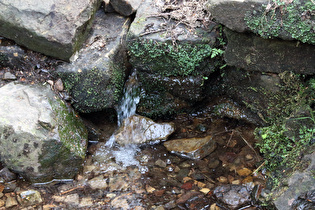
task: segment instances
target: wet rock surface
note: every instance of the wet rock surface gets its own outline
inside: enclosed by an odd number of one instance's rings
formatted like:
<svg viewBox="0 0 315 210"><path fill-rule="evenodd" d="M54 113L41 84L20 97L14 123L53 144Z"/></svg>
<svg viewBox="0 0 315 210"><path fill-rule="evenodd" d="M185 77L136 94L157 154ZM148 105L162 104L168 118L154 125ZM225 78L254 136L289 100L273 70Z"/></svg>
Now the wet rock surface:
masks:
<svg viewBox="0 0 315 210"><path fill-rule="evenodd" d="M114 135L115 141L121 145L130 144L139 144L148 143L161 140L165 140L173 133L175 129L173 124L169 123L156 123L152 120L148 118L141 116L135 115L128 118L124 119L122 125L119 129Z"/></svg>

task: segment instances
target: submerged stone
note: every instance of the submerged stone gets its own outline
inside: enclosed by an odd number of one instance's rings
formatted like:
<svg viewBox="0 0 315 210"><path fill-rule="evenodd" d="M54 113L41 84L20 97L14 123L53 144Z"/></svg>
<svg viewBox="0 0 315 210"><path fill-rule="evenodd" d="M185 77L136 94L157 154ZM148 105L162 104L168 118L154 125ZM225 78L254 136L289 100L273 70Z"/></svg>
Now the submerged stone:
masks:
<svg viewBox="0 0 315 210"><path fill-rule="evenodd" d="M20 194L22 205L27 206L34 205L38 204L42 202L42 198L40 192L39 192L35 190L26 190L28 191L24 191L20 192Z"/></svg>
<svg viewBox="0 0 315 210"><path fill-rule="evenodd" d="M201 159L213 152L216 148L216 142L212 140L212 136L205 136L207 137L199 138L192 138L180 139L170 140L164 143L164 145L167 149L169 151L178 155L194 159Z"/></svg>
<svg viewBox="0 0 315 210"><path fill-rule="evenodd" d="M82 121L71 108L66 106L61 100L56 97L53 91L47 86L36 85L32 86L19 84L10 83L0 88L0 150L1 162L8 168L13 171L18 173L26 179L32 182L46 182L55 179L60 179L73 178L79 171L82 165L85 155L87 144L87 132Z"/></svg>
<svg viewBox="0 0 315 210"><path fill-rule="evenodd" d="M170 123L156 123L152 120L142 116L134 115L128 118L123 121L122 125L119 130L115 134L115 141L121 145L130 144L137 144L148 143L161 140L166 140L175 130L174 125Z"/></svg>

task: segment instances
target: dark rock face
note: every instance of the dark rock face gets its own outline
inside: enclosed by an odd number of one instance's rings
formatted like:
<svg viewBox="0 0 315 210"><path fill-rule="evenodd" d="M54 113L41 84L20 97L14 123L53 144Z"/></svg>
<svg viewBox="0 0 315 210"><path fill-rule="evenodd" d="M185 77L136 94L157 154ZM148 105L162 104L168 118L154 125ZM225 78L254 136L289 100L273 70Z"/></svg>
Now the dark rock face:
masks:
<svg viewBox="0 0 315 210"><path fill-rule="evenodd" d="M65 60L69 60L69 59L75 51L79 50L89 31L91 21L99 5L99 0L89 0L67 1L62 0L54 1L39 1L27 0L22 3L17 0L8 1L6 0L0 0L0 35L13 40L19 44L25 46L30 49L55 57Z"/></svg>
<svg viewBox="0 0 315 210"><path fill-rule="evenodd" d="M254 35L255 34L247 34L237 33L227 29L225 31L228 41L227 49L226 49L224 57L227 64L248 70L264 72L279 73L286 71L292 71L296 73L308 75L313 75L315 67L315 46L313 45L304 44L292 41L288 41L269 39L264 39Z"/></svg>
<svg viewBox="0 0 315 210"><path fill-rule="evenodd" d="M128 16L134 13L138 8L142 1L140 0L111 0L110 3L115 10L116 11L120 14L126 16Z"/></svg>
<svg viewBox="0 0 315 210"><path fill-rule="evenodd" d="M126 62L126 52L124 44L125 43L124 39L130 23L130 20L116 14L106 14L101 10L97 12L92 31L85 45L86 47L79 51L77 55L77 59L69 64L65 64L58 67L57 73L62 79L66 87L73 99L73 106L79 111L85 113L102 110L106 108L114 108L122 94L123 85L125 80Z"/></svg>
<svg viewBox="0 0 315 210"><path fill-rule="evenodd" d="M30 86L10 83L0 88L0 146L0 152L1 162L11 170L18 173L26 179L32 182L46 182L55 179L73 178L75 174L79 172L83 162L87 145L87 132L82 122L69 107L67 107L60 99L56 99L54 94L49 87L41 86Z"/></svg>

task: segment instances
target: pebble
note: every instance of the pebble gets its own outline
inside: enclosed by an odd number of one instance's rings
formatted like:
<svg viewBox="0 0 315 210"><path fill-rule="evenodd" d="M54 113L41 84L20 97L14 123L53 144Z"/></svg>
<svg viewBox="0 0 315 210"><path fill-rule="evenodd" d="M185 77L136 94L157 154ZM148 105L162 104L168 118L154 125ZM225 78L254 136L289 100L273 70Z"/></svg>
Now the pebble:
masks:
<svg viewBox="0 0 315 210"><path fill-rule="evenodd" d="M216 159L215 160L208 163L208 167L211 169L214 169L218 167L220 163L220 161Z"/></svg>
<svg viewBox="0 0 315 210"><path fill-rule="evenodd" d="M106 180L107 179L104 179L103 175L95 177L94 178L88 181L89 186L93 189L106 189L108 186Z"/></svg>
<svg viewBox="0 0 315 210"><path fill-rule="evenodd" d="M226 177L222 176L218 177L217 180L221 183L227 183L228 181L228 179Z"/></svg>
<svg viewBox="0 0 315 210"><path fill-rule="evenodd" d="M253 172L249 169L247 168L244 168L237 170L237 174L241 176L248 176Z"/></svg>
<svg viewBox="0 0 315 210"><path fill-rule="evenodd" d="M0 200L0 207L3 207L5 204L4 200Z"/></svg>
<svg viewBox="0 0 315 210"><path fill-rule="evenodd" d="M17 79L16 76L9 72L5 72L7 73L4 73L3 78L3 80L16 80Z"/></svg>
<svg viewBox="0 0 315 210"><path fill-rule="evenodd" d="M127 179L127 177L125 176L114 176L116 177L111 177L109 180L109 187L111 192L116 191L123 191L128 189L129 188L129 184L133 184L131 183L126 181Z"/></svg>
<svg viewBox="0 0 315 210"><path fill-rule="evenodd" d="M93 205L93 201L91 197L84 197L81 199L80 206L85 207L92 206Z"/></svg>
<svg viewBox="0 0 315 210"><path fill-rule="evenodd" d="M12 172L6 167L0 170L0 176L5 182L9 182L16 179L16 174L15 174Z"/></svg>
<svg viewBox="0 0 315 210"><path fill-rule="evenodd" d="M20 192L21 203L26 206L28 206L38 204L42 202L42 198L40 193L38 191L34 190L26 190L28 191L24 191Z"/></svg>
<svg viewBox="0 0 315 210"><path fill-rule="evenodd" d="M77 194L69 194L71 195L67 195L64 200L65 203L72 204L74 205L79 204L79 195Z"/></svg>
<svg viewBox="0 0 315 210"><path fill-rule="evenodd" d="M146 185L146 191L149 193L153 193L156 189L149 185Z"/></svg>
<svg viewBox="0 0 315 210"><path fill-rule="evenodd" d="M167 166L166 162L162 161L164 160L158 159L159 160L155 161L155 165L161 167L161 168L165 168Z"/></svg>
<svg viewBox="0 0 315 210"><path fill-rule="evenodd" d="M6 194L7 197L5 205L6 208L10 208L14 206L17 206L18 204L18 203L15 197L13 197L10 195L8 195Z"/></svg>
<svg viewBox="0 0 315 210"><path fill-rule="evenodd" d="M203 188L199 190L201 191L200 192L204 193L205 195L209 193L210 191L210 189L208 188Z"/></svg>
<svg viewBox="0 0 315 210"><path fill-rule="evenodd" d="M217 206L215 202L214 205L213 203L210 207L210 210L220 210L220 207Z"/></svg>

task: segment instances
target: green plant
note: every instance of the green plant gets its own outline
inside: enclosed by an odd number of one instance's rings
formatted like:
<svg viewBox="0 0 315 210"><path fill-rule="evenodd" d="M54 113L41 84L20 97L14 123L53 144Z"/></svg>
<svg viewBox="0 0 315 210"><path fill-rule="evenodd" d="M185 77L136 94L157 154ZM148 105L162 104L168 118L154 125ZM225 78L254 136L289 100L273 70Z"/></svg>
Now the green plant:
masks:
<svg viewBox="0 0 315 210"><path fill-rule="evenodd" d="M306 1L298 0L291 1L277 0L272 0L269 4L263 5L261 9L252 13L247 13L245 16L245 20L248 27L263 37L268 38L277 37L281 35L284 36L290 36L295 39L299 40L304 43L315 44L315 28L314 24L315 10L315 3L311 0L304 0Z"/></svg>

